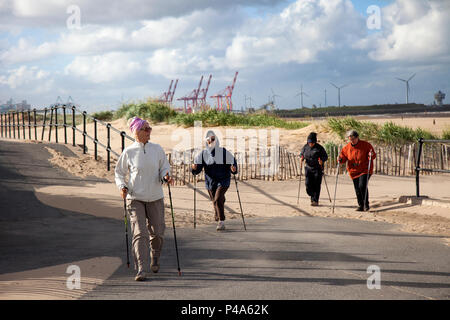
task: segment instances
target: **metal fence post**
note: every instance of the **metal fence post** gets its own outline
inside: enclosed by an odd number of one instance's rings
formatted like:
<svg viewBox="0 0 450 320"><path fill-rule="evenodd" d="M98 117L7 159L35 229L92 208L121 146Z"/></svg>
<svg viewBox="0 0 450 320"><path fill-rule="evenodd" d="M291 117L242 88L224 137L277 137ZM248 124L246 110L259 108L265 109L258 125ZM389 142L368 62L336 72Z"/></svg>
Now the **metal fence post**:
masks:
<svg viewBox="0 0 450 320"><path fill-rule="evenodd" d="M29 133L29 140L31 140L31 111L29 110L27 111L28 119L28 125L29 131L28 129Z"/></svg>
<svg viewBox="0 0 450 320"><path fill-rule="evenodd" d="M123 131L121 133L122 146L121 144L122 153L125 148L125 137L126 133Z"/></svg>
<svg viewBox="0 0 450 320"><path fill-rule="evenodd" d="M51 139L51 133L53 125L53 113L54 107L51 107L50 123L49 124L49 133L48 140L50 143Z"/></svg>
<svg viewBox="0 0 450 320"><path fill-rule="evenodd" d="M420 172L420 162L422 150L423 144L423 138L421 138L417 141L419 142L419 146L417 158L416 169L416 196L419 197L420 195L420 190L419 186L420 182L419 180Z"/></svg>
<svg viewBox="0 0 450 320"><path fill-rule="evenodd" d="M97 136L97 120L98 119L94 118L94 154L95 160L98 160L98 147L97 145L98 141Z"/></svg>
<svg viewBox="0 0 450 320"><path fill-rule="evenodd" d="M72 106L72 123L73 139L73 144L74 148L76 144L75 140L76 130L75 109L75 106Z"/></svg>
<svg viewBox="0 0 450 320"><path fill-rule="evenodd" d="M58 142L58 121L57 116L58 112L58 108L56 105L55 110L55 138L57 144Z"/></svg>
<svg viewBox="0 0 450 320"><path fill-rule="evenodd" d="M41 140L43 140L44 136L46 122L47 108L44 108L44 115L43 126Z"/></svg>
<svg viewBox="0 0 450 320"><path fill-rule="evenodd" d="M35 108L33 109L34 123L35 139L36 141L37 139L37 123L36 114L36 110Z"/></svg>
<svg viewBox="0 0 450 320"><path fill-rule="evenodd" d="M83 154L86 154L86 134L87 136L86 129L86 111L83 111L83 141Z"/></svg>
<svg viewBox="0 0 450 320"><path fill-rule="evenodd" d="M67 144L67 129L66 112L66 106L64 105L62 106L63 110L63 119L64 135L64 143Z"/></svg>
<svg viewBox="0 0 450 320"><path fill-rule="evenodd" d="M110 129L111 125L109 122L107 125L107 170L110 171L110 149L111 151L110 144Z"/></svg>

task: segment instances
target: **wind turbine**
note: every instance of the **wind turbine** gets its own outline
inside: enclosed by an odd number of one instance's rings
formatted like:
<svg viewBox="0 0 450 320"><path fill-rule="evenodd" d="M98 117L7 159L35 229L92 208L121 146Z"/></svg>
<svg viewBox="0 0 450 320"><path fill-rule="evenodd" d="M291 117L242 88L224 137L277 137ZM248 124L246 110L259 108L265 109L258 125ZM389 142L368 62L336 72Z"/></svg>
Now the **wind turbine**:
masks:
<svg viewBox="0 0 450 320"><path fill-rule="evenodd" d="M339 108L341 106L340 99L340 93L341 89L347 86L348 86L348 84L344 85L340 87L339 87L334 84L330 82L334 87L338 89L338 104Z"/></svg>
<svg viewBox="0 0 450 320"><path fill-rule="evenodd" d="M417 74L415 73L407 80L399 78L395 78L406 83L406 104L410 103L409 102L409 90L410 92L409 81Z"/></svg>
<svg viewBox="0 0 450 320"><path fill-rule="evenodd" d="M282 97L276 94L275 93L271 87L272 95L272 102L274 106L276 105L275 101L275 97Z"/></svg>
<svg viewBox="0 0 450 320"><path fill-rule="evenodd" d="M301 89L300 93L299 93L296 95L294 96L296 97L300 95L301 97L301 105L302 109L304 107L303 102L303 95L305 95L309 97L309 95L304 92L303 91L303 87L301 84Z"/></svg>

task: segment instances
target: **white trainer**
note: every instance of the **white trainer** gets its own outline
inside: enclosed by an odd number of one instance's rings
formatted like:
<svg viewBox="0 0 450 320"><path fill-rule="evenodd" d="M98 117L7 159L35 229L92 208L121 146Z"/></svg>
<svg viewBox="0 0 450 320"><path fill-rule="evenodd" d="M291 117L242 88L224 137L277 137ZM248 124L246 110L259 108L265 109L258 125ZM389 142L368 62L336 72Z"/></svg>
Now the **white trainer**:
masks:
<svg viewBox="0 0 450 320"><path fill-rule="evenodd" d="M225 226L224 221L219 221L218 226L217 224L216 230L219 231L225 230Z"/></svg>

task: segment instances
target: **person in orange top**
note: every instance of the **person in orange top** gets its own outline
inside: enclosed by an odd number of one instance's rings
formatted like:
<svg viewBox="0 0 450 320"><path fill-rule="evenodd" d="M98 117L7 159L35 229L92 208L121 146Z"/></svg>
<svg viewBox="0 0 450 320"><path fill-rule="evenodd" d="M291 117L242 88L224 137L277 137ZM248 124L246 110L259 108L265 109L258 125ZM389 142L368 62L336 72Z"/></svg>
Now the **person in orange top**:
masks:
<svg viewBox="0 0 450 320"><path fill-rule="evenodd" d="M359 139L358 133L354 130L349 130L346 135L348 137L349 143L345 146L343 148L338 158L339 163L343 163L347 162L347 170L353 182L355 191L357 197L358 205L357 211L367 211L370 209L369 204L368 181L373 173L373 161L376 157L376 155L372 145L368 142ZM369 159L372 159L370 165L370 173L369 170Z"/></svg>

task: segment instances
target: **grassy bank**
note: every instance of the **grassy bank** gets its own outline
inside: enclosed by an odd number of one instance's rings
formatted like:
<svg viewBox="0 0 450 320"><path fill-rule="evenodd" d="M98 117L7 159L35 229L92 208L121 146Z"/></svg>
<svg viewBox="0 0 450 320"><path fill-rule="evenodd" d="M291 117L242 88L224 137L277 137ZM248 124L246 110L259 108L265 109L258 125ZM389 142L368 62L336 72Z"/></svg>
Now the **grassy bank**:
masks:
<svg viewBox="0 0 450 320"><path fill-rule="evenodd" d="M342 119L334 118L329 118L327 123L331 130L339 135L344 140L346 139L345 135L348 130L353 129L359 133L361 139L377 143L388 144L392 145L395 144L402 144L416 142L419 138L430 139L441 139L439 138L447 139L450 135L450 131L444 131L442 137L440 137L420 128L412 129L408 127L400 126L391 122L387 122L382 125L380 125L370 122L359 121L351 117L341 118Z"/></svg>
<svg viewBox="0 0 450 320"><path fill-rule="evenodd" d="M154 123L159 123L163 122L180 125L186 127L193 127L195 121L201 121L203 126L231 126L254 127L273 127L289 129L297 129L305 127L309 125L308 123L295 121L287 121L273 115L265 114L248 114L244 115L240 114L228 113L212 110L187 114L177 112L165 105L151 100L143 102L124 104L115 112L107 111L91 115L97 118L106 121L125 117L127 119L137 116L141 118L149 120Z"/></svg>

